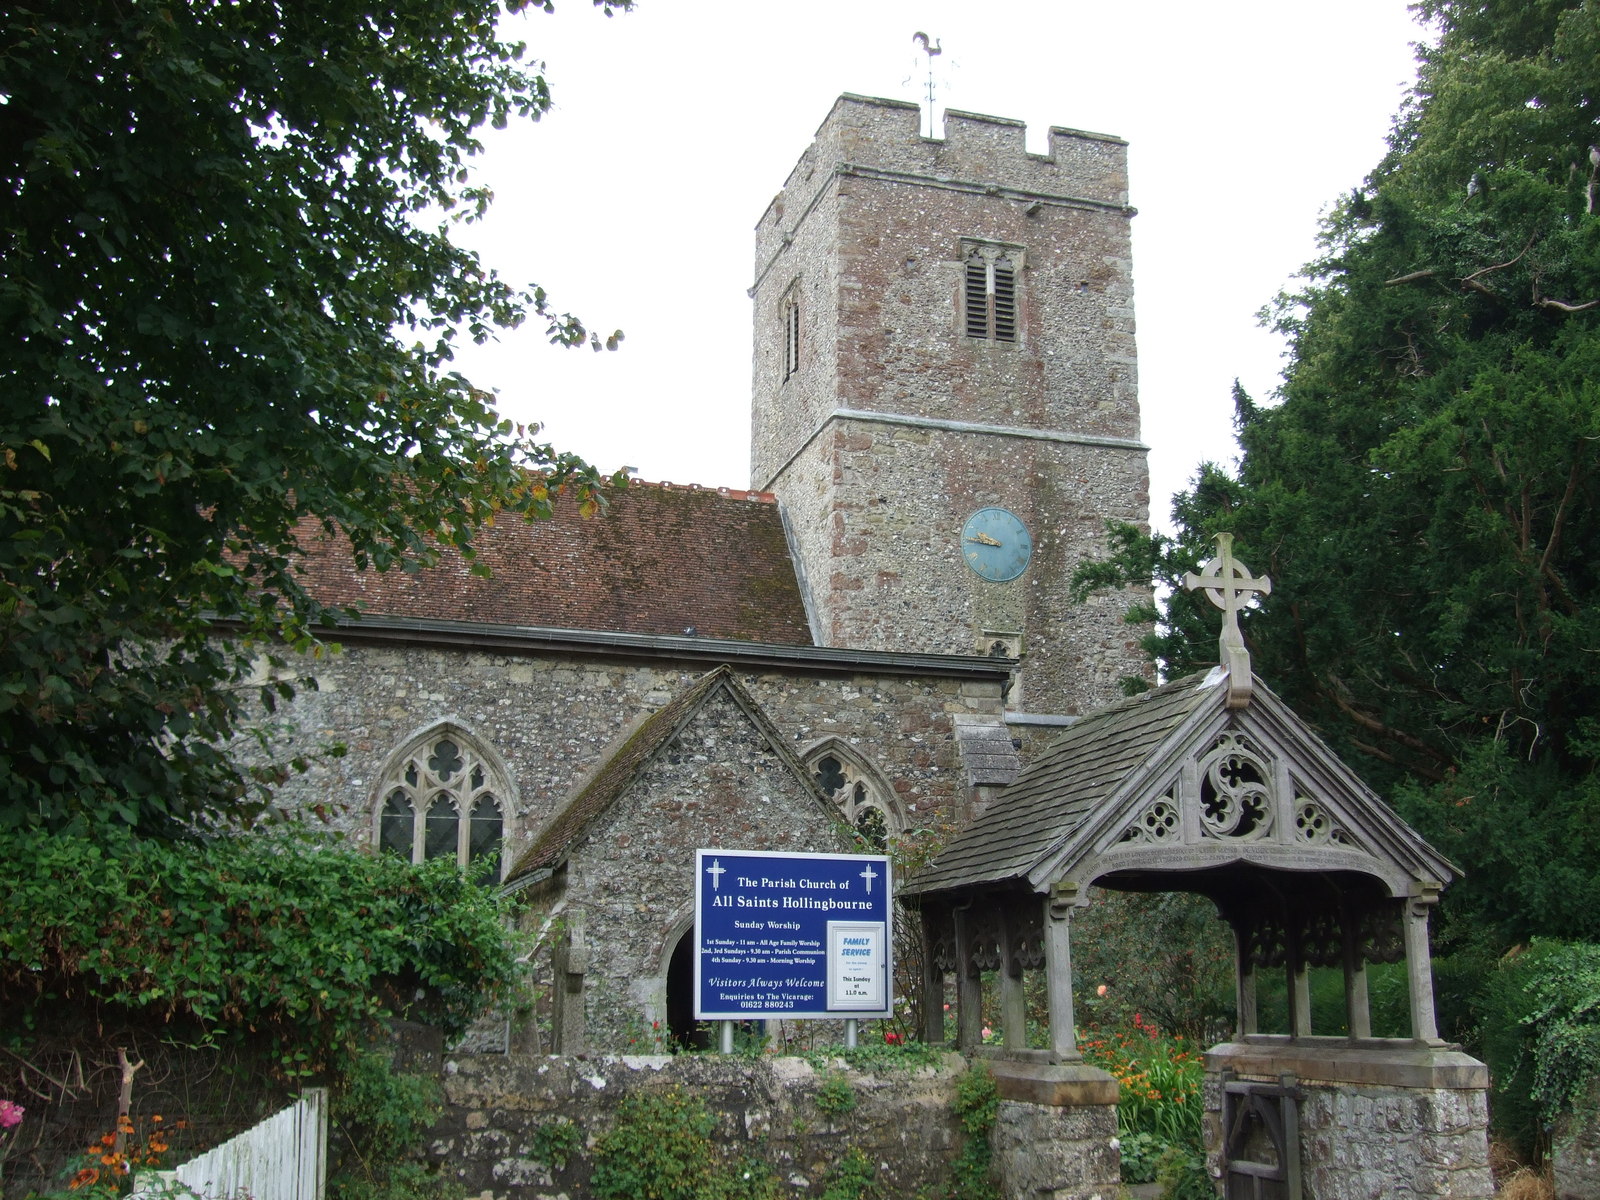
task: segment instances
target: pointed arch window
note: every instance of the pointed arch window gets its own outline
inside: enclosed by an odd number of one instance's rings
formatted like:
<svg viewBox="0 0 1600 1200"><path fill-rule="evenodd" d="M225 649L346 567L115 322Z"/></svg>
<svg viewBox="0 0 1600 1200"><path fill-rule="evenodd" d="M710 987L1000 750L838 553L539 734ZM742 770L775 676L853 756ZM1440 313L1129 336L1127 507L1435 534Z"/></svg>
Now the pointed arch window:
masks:
<svg viewBox="0 0 1600 1200"><path fill-rule="evenodd" d="M386 775L380 791L377 837L380 850L417 862L449 857L462 867L481 864L488 875L498 880L502 867L502 847L507 834L508 789L485 750L461 730L435 730L402 753Z"/></svg>
<svg viewBox="0 0 1600 1200"><path fill-rule="evenodd" d="M1021 255L1017 248L984 243L967 243L964 247L964 310L965 332L969 338L1002 343L1014 343L1017 339L1017 273Z"/></svg>
<svg viewBox="0 0 1600 1200"><path fill-rule="evenodd" d="M895 805L888 799L887 790L867 768L838 746L823 746L807 757L807 764L818 785L839 807L842 817L860 836L866 845L876 850L886 850L889 838L903 831L904 824Z"/></svg>

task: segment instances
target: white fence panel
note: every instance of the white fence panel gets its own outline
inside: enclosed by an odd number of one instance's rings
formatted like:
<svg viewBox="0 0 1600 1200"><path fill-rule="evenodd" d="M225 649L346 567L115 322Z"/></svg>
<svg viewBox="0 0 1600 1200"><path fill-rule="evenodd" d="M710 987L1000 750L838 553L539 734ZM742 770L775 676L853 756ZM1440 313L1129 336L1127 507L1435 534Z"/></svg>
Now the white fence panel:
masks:
<svg viewBox="0 0 1600 1200"><path fill-rule="evenodd" d="M142 1174L130 1200L154 1200L165 1195L194 1196L209 1200L324 1200L328 1117L326 1088L307 1088L296 1103L224 1143L170 1171Z"/></svg>

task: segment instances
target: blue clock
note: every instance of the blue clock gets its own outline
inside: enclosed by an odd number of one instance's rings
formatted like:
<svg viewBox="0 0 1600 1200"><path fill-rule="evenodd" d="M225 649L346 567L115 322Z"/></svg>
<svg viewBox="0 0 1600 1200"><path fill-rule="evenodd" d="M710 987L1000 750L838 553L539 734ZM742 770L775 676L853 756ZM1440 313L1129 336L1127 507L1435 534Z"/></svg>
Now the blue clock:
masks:
<svg viewBox="0 0 1600 1200"><path fill-rule="evenodd" d="M1032 551L1032 540L1025 525L1015 514L1004 508L987 507L974 512L968 519L962 532L962 553L971 569L985 580L1003 582L1018 578L1028 566Z"/></svg>

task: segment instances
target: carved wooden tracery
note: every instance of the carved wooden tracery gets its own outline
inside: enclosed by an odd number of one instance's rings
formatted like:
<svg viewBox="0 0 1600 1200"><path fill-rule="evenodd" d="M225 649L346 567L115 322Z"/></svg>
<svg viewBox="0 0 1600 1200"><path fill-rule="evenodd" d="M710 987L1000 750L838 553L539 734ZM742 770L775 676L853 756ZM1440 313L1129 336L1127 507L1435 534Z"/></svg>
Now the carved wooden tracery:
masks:
<svg viewBox="0 0 1600 1200"><path fill-rule="evenodd" d="M1254 751L1243 736L1235 732L1222 734L1212 752L1201 762L1200 813L1203 836L1251 840L1263 838L1272 832L1274 810L1270 769Z"/></svg>
<svg viewBox="0 0 1600 1200"><path fill-rule="evenodd" d="M1221 735L1197 764L1198 795L1186 799L1176 781L1144 806L1122 830L1115 846L1180 846L1187 840L1183 814L1187 802L1195 809L1195 824L1201 842L1257 842L1279 839L1278 813L1293 813L1292 842L1300 845L1350 849L1360 848L1328 804L1307 794L1292 780L1293 805L1281 808L1273 763L1243 734L1231 731Z"/></svg>
<svg viewBox="0 0 1600 1200"><path fill-rule="evenodd" d="M1043 969L1046 960L1045 940L1041 904L1033 895L1016 895L1003 901L996 899L971 908L959 910L930 906L922 910L933 964L940 973L965 972L969 977L1002 970L1016 979L1025 970ZM958 915L967 922L966 937L967 958L964 962L958 957L955 925Z"/></svg>

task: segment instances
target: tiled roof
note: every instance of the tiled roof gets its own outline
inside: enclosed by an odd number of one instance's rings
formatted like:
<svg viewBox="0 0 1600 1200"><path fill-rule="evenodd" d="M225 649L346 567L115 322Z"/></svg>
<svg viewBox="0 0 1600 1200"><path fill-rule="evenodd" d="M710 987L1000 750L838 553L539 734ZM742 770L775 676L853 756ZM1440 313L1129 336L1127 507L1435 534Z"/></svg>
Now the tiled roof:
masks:
<svg viewBox="0 0 1600 1200"><path fill-rule="evenodd" d="M1144 763L1214 689L1203 686L1207 677L1195 674L1089 714L1071 726L1021 773L1014 784L901 890L922 893L1003 882L1021 878L1057 844L1095 810L1101 800Z"/></svg>
<svg viewBox="0 0 1600 1200"><path fill-rule="evenodd" d="M783 738L726 665L707 673L624 734L593 774L579 783L565 804L506 875L507 884L539 871L558 868L582 842L592 824L622 796L662 749L676 737L719 689L742 708L765 742L804 789L808 790L827 820L837 823L837 813L787 746Z"/></svg>
<svg viewBox="0 0 1600 1200"><path fill-rule="evenodd" d="M1257 869L1361 873L1385 882L1397 896L1410 880L1448 884L1457 871L1355 776L1288 707L1258 679L1253 679L1253 698L1246 709L1229 710L1226 672L1218 669L1188 676L1083 717L1026 766L999 798L900 890L910 894L956 893L1022 886L1036 889L1086 865L1088 882L1100 865L1148 873L1195 872L1204 867L1236 872L1245 861ZM1286 807L1307 795L1344 834L1339 840L1182 835L1162 844L1122 839L1097 851L1098 840L1123 830L1178 772L1216 750L1220 734L1269 747L1288 770L1293 783L1275 802ZM1173 794L1182 820L1200 827L1202 796L1181 786ZM1281 819L1297 820L1291 807Z"/></svg>
<svg viewBox="0 0 1600 1200"><path fill-rule="evenodd" d="M715 686L731 676L726 668L719 668L708 673L636 726L590 779L579 785L578 790L505 876L508 883L538 870L560 865L592 821L612 805L638 773L698 709Z"/></svg>
<svg viewBox="0 0 1600 1200"><path fill-rule="evenodd" d="M491 568L490 578L473 575L458 554L446 553L437 567L414 574L356 570L343 548L308 540L304 574L308 591L325 604L351 606L382 616L660 635L683 635L783 645L811 645L812 641L776 501L772 494L635 482L612 494L607 512L585 520L573 504L559 504L552 519L531 523L507 515L475 536L479 562Z"/></svg>

